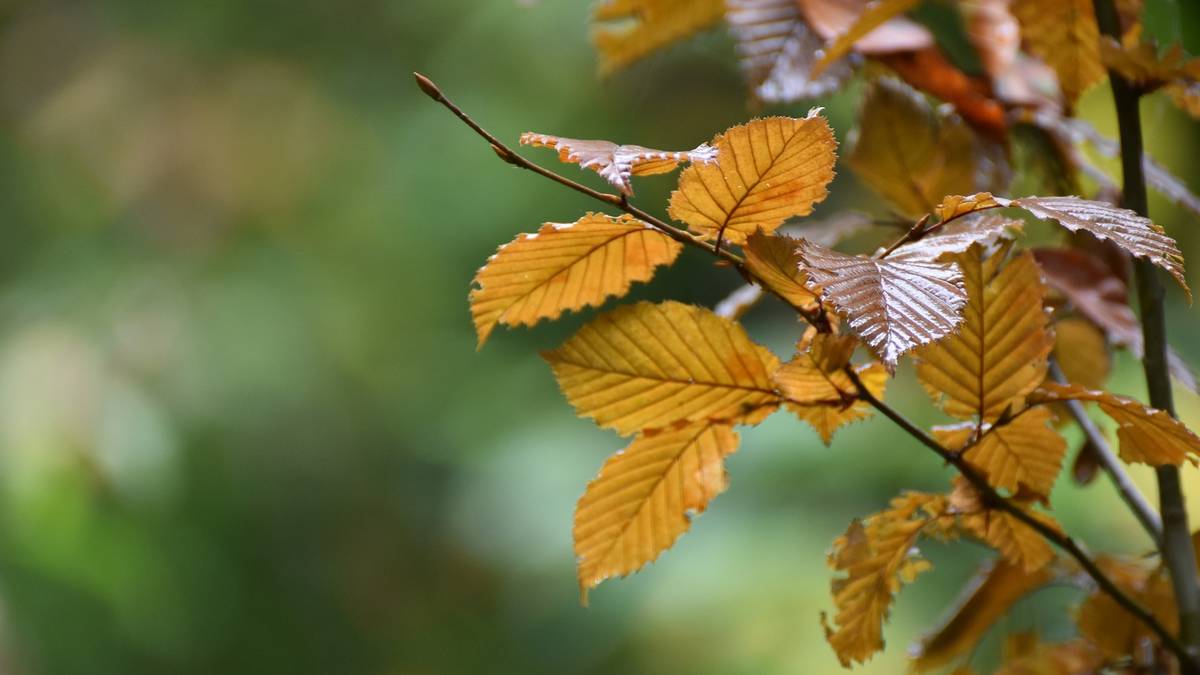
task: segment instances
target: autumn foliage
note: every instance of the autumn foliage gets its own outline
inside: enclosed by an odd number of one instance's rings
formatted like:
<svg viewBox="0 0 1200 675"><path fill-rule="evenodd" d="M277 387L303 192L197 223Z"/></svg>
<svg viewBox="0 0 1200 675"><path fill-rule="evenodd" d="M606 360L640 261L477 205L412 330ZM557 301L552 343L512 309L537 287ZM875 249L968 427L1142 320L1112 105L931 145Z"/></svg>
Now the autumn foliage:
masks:
<svg viewBox="0 0 1200 675"><path fill-rule="evenodd" d="M602 305L675 262L685 247L719 260L717 274L740 274L750 285L717 311L672 301L628 303L599 313L545 359L574 411L630 440L589 482L575 510L574 539L582 597L605 580L636 572L668 549L727 486L723 460L739 448L738 426L755 426L774 413L795 416L830 444L841 426L876 415L887 417L958 471L942 493L907 492L851 524L829 551L833 603L823 619L829 642L844 666L865 661L884 648L884 628L896 593L932 566L918 552L922 539L976 541L996 552L947 619L913 647L916 672L959 665L1014 602L1048 584L1081 584L1089 595L1075 613L1079 635L1055 644L1024 633L1009 636L1001 672L1164 672L1195 667L1179 658L1177 596L1166 564L1156 557L1129 559L1086 552L1053 518L1053 487L1067 464L1096 466L1095 447L1073 454L1062 434L1088 404L1116 425L1115 453L1123 463L1174 467L1200 459L1200 438L1167 412L1104 390L1111 350L1124 347L1140 358L1147 347L1126 290L1128 260L1140 260L1167 274L1190 300L1182 255L1174 240L1149 218L1113 203L1113 181L1088 162L1081 147L1113 143L1073 116L1078 96L1113 73L1142 94L1162 89L1187 112L1197 114L1198 61L1141 40L1137 2L1119 2L1121 38L1102 37L1092 0L976 0L957 4L985 72L966 76L942 54L930 29L906 16L917 0L610 0L596 5L594 34L602 73L612 73L699 31L725 24L733 37L752 100L784 104L824 96L858 75L867 81L850 147L840 149L819 107L802 115L757 117L681 152L529 132L519 142L556 151L559 160L599 174L616 193L599 192L556 174L553 179L598 198L609 212L581 214L575 223L547 223L502 245L477 273L469 301L481 348L497 326L524 326ZM901 225L874 251L839 251L840 229L790 231L828 195L840 153L844 165L880 196L884 221ZM755 341L737 319L764 296L773 296L802 318L793 353L777 355ZM954 423L921 430L885 402L889 380L906 360L930 399ZM637 178L682 169L662 220L631 204ZM1083 173L1100 187L1093 197L1007 195L1020 176L1044 195L1078 184ZM1150 185L1185 206L1197 199L1162 167ZM1060 247L1023 247L1023 233L1060 230ZM482 130L504 161L549 175ZM425 90L473 125L427 78L417 77ZM1195 386L1185 365L1172 354L1172 368L1185 386ZM1034 141L1036 167L1016 145ZM1119 461L1101 467L1118 477Z"/></svg>

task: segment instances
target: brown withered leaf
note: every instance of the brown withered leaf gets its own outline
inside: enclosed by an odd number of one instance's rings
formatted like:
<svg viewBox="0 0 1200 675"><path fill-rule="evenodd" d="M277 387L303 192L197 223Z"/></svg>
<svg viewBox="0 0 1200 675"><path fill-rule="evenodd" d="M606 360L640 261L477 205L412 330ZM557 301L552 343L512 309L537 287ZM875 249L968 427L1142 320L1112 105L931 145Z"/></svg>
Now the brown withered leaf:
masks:
<svg viewBox="0 0 1200 675"><path fill-rule="evenodd" d="M875 0L862 3L862 7L849 25L843 30L839 31L837 37L824 49L824 53L814 66L812 71L815 76L820 74L830 64L842 58L849 53L856 43L864 40L869 34L889 21L893 21L917 5L920 0ZM931 46L927 43L914 46L910 43L904 45L904 49L895 49L896 45L888 45L890 51L902 51ZM915 35L917 31L907 31Z"/></svg>
<svg viewBox="0 0 1200 675"><path fill-rule="evenodd" d="M993 675L1091 675L1099 671L1106 661L1090 642L1084 639L1076 639L1060 643L1042 643L1035 632L1011 633L1004 648L1004 660Z"/></svg>
<svg viewBox="0 0 1200 675"><path fill-rule="evenodd" d="M893 371L900 357L913 349L946 336L962 322L962 310L968 300L961 273L956 263L896 261L844 254L804 241L799 250L810 288L820 288L822 298L832 304L839 314L847 319L847 324L882 361L889 371Z"/></svg>
<svg viewBox="0 0 1200 675"><path fill-rule="evenodd" d="M679 188L671 196L669 210L671 217L686 223L696 232L739 245L758 228L771 233L788 217L811 213L814 204L823 200L828 194L827 185L833 179L836 142L826 120L813 109L806 118L774 117L758 119L729 129L713 140L718 152L716 163L692 164L680 175Z"/></svg>
<svg viewBox="0 0 1200 675"><path fill-rule="evenodd" d="M1006 559L1018 566L1027 574L1033 574L1049 565L1055 558L1054 551L1043 537L1031 527L1005 511L989 510L981 513L962 516L960 525L967 533L998 551ZM1027 514L1056 530L1062 530L1048 514L1026 508Z"/></svg>
<svg viewBox="0 0 1200 675"><path fill-rule="evenodd" d="M565 396L580 416L592 418L599 425L626 435L641 430L714 420L755 424L771 413L778 400L770 377L780 365L778 359L763 347L753 343L740 325L699 307L669 301L657 304L644 302L623 306L595 318L557 349L542 353L552 368Z"/></svg>
<svg viewBox="0 0 1200 675"><path fill-rule="evenodd" d="M930 261L943 260L951 255L965 252L973 245L988 247L1003 238L1011 239L1013 234L1022 230L1024 224L1019 221L996 215L973 215L958 219L937 229L935 233L926 236L915 242L900 246L887 256L887 260L902 261Z"/></svg>
<svg viewBox="0 0 1200 675"><path fill-rule="evenodd" d="M869 55L876 55L917 50L934 46L935 40L931 32L922 25L900 16L893 16L865 32L856 29L865 15L879 4L869 0L798 0L799 5L810 26L827 42L834 42L854 30L859 36L848 40L854 51ZM889 0L883 4L895 4L896 0Z"/></svg>
<svg viewBox="0 0 1200 675"><path fill-rule="evenodd" d="M1083 318L1069 317L1054 323L1055 341L1053 355L1068 382L1091 388L1102 388L1107 380L1111 369L1111 357L1105 335L1091 322Z"/></svg>
<svg viewBox="0 0 1200 675"><path fill-rule="evenodd" d="M815 334L806 344L802 341L799 354L775 372L773 378L789 410L814 427L826 445L830 444L834 432L843 425L871 416L870 405L858 398L855 386L843 369L848 365L858 341L850 335ZM883 399L888 374L879 364L873 363L854 368L856 373L866 388L877 398Z"/></svg>
<svg viewBox="0 0 1200 675"><path fill-rule="evenodd" d="M1088 389L1078 385L1062 385L1052 382L1046 382L1028 397L1030 405L1073 400L1096 402L1102 411L1118 424L1119 454L1125 462L1155 465L1181 465L1185 460L1196 464L1200 453L1200 438L1183 424L1164 411L1150 408L1133 399L1116 395L1105 391Z"/></svg>
<svg viewBox="0 0 1200 675"><path fill-rule="evenodd" d="M990 485L1016 493L1023 485L1028 493L1046 500L1059 474L1067 446L1063 438L1047 425L1052 416L1048 409L1038 408L1019 413L1011 422L996 426L984 425L982 437L968 446L969 441L976 430L975 424L969 422L949 427L934 427L934 435L943 446L954 449L965 448L964 458L986 476Z"/></svg>
<svg viewBox="0 0 1200 675"><path fill-rule="evenodd" d="M519 235L515 240L502 246L476 274L470 297L471 310L481 348L497 324L533 326L543 319L556 319L563 311L601 305L607 298L624 295L632 283L649 281L657 266L672 264L683 246L645 223L628 216L615 217L592 213L570 224L546 223L536 233Z"/></svg>
<svg viewBox="0 0 1200 675"><path fill-rule="evenodd" d="M893 500L888 509L875 514L862 521L854 521L844 535L835 540L829 559L831 568L846 575L833 580L832 589L837 612L834 621L836 629L826 626L826 636L843 666L848 667L854 662L864 663L875 653L883 649L882 627L888 616L891 603L902 584L912 582L918 574L931 568L929 563L914 553L913 546L923 529L946 511L945 498L940 495L908 493Z"/></svg>
<svg viewBox="0 0 1200 675"><path fill-rule="evenodd" d="M1086 486L1091 484L1100 471L1100 456L1096 447L1089 438L1085 438L1077 452L1071 468L1071 477L1077 485Z"/></svg>
<svg viewBox="0 0 1200 675"><path fill-rule="evenodd" d="M1044 379L1053 339L1047 328L1047 318L1042 308L1045 292L1036 264L1029 252L1023 252L1001 267L1005 257L1003 250L985 259L981 248L977 246L955 258L962 272L968 300L962 326L954 335L922 348L916 355L918 378L932 397L948 414L963 419L979 418L983 422L994 422L1008 409L1017 410L1022 407L1022 399Z"/></svg>
<svg viewBox="0 0 1200 675"><path fill-rule="evenodd" d="M682 162L710 162L716 160L716 149L704 143L689 151L666 151L647 148L636 145L620 145L604 140L580 140L526 131L520 138L521 144L558 150L559 158L563 162L579 164L583 168L595 171L611 184L627 195L633 195L631 176L653 175L672 171Z"/></svg>
<svg viewBox="0 0 1200 675"><path fill-rule="evenodd" d="M1028 575L1019 567L1003 559L997 559L987 565L967 583L949 615L909 650L912 657L911 670L918 673L938 669L972 652L995 622L1005 615L1016 602L1051 581L1054 575L1048 567Z"/></svg>
<svg viewBox="0 0 1200 675"><path fill-rule="evenodd" d="M809 309L815 308L818 304L817 296L806 286L806 274L800 269L798 249L801 241L786 236L765 234L761 231L757 231L749 236L744 246L745 262L747 269L770 290L783 298L792 305Z"/></svg>
<svg viewBox="0 0 1200 675"><path fill-rule="evenodd" d="M1141 622L1118 604L1106 593L1095 591L1079 606L1076 622L1081 635L1097 647L1104 656L1114 658L1137 654L1143 649L1143 643L1157 644L1156 636ZM1177 612L1170 580L1163 568L1150 569L1136 561L1104 556L1096 561L1106 575L1137 603L1156 617L1168 631L1175 633L1178 627Z"/></svg>
<svg viewBox="0 0 1200 675"><path fill-rule="evenodd" d="M600 72L607 75L624 68L654 52L717 24L723 17L725 9L724 0L601 0L595 7L592 17L594 25L592 37L600 56Z"/></svg>
<svg viewBox="0 0 1200 675"><path fill-rule="evenodd" d="M932 212L942 223L978 211L999 207L998 203L990 192L982 192L971 195L949 195L944 197Z"/></svg>
<svg viewBox="0 0 1200 675"><path fill-rule="evenodd" d="M578 579L584 605L589 591L608 578L631 574L654 560L688 530L693 516L705 510L709 502L726 488L727 480L723 460L737 449L739 437L728 425L700 423L649 435L638 435L626 449L609 457L576 506L573 531Z"/></svg>
<svg viewBox="0 0 1200 675"><path fill-rule="evenodd" d="M1061 89L1068 106L1072 106L1082 93L1105 77L1105 70L1100 58L1099 43L1100 35L1091 0L1064 0L1048 3L1037 0L1013 0L1011 10L1020 23L1023 39L1030 52L1044 60L1057 74Z"/></svg>
<svg viewBox="0 0 1200 675"><path fill-rule="evenodd" d="M949 104L975 130L989 141L991 162L997 164L996 169L1005 169L1003 158L1008 125L1005 107L995 98L985 82L969 76L952 63L937 46L933 46L917 50L877 55L872 58L885 65L908 84ZM1002 189L1003 181L986 181L973 189Z"/></svg>
<svg viewBox="0 0 1200 675"><path fill-rule="evenodd" d="M970 194L985 186L977 185L979 161L975 135L958 117L943 115L935 111L921 95L895 80L883 78L870 85L860 104L858 132L846 159L851 168L875 191L883 197L901 214L914 219L935 210L945 195Z"/></svg>
<svg viewBox="0 0 1200 675"><path fill-rule="evenodd" d="M819 49L824 45L824 40L811 29L803 18L796 0L727 0L726 21L735 40L742 69L755 98L766 103L788 103L827 95L839 88L851 73L851 65L844 60L832 65L819 76L810 76Z"/></svg>
<svg viewBox="0 0 1200 675"><path fill-rule="evenodd" d="M1166 235L1161 227L1130 210L1117 207L1105 202L1086 200L1075 197L1026 197L1012 200L996 198L1001 205L1022 208L1037 217L1054 221L1073 232L1083 231L1100 239L1110 241L1134 257L1145 259L1168 272L1184 290L1190 302L1191 294L1186 282L1183 257L1174 239Z"/></svg>

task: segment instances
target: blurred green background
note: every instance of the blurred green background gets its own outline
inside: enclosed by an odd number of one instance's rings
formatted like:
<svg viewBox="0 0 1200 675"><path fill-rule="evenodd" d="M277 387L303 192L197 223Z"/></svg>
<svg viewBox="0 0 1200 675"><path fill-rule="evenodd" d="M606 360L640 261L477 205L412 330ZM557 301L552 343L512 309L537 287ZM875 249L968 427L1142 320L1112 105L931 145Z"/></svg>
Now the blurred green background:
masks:
<svg viewBox="0 0 1200 675"><path fill-rule="evenodd" d="M750 116L729 39L719 33L674 49L605 82L596 77L583 0L451 0L82 2L7 0L0 10L0 672L37 674L150 673L825 673L839 670L819 628L818 613L831 607L823 552L853 517L876 511L903 488L944 489L947 475L937 462L881 419L847 428L825 449L811 430L782 414L743 434L742 449L728 462L732 487L672 550L636 577L604 584L583 610L575 587L570 535L573 501L620 439L574 417L536 351L557 344L591 313L528 330L499 331L478 354L465 299L472 274L497 245L546 221L569 221L597 205L497 161L485 145L414 88L410 73L419 69L504 139L528 130L686 148ZM929 548L938 570L902 593L886 632L890 649L860 672L898 673L908 643L934 622L987 551L964 544ZM1148 545L1103 480L1083 491L1063 479L1056 493L1056 516L1093 546L1138 553ZM1151 150L1196 189L1200 131L1162 99L1151 97L1144 106ZM715 303L740 282L691 252L632 297ZM1017 605L1000 630L1033 626L1061 636L1074 591L1056 588ZM786 356L799 326L770 301L747 317L751 333ZM1171 288L1173 342L1192 364L1200 363L1200 322ZM844 169L817 216L879 205ZM1197 218L1156 200L1153 214L1200 261ZM922 422L938 420L909 372L903 368L888 398ZM852 124L857 85L823 104L841 139ZM663 176L639 184L639 203L659 211L673 181ZM1084 115L1112 134L1107 90L1086 97ZM1200 31L1173 3L1160 3L1162 32ZM1119 362L1114 388L1142 396L1137 363ZM1200 426L1200 400L1180 392L1185 420ZM1200 480L1186 470L1195 513L1200 514ZM992 638L973 661L985 666L997 648Z"/></svg>

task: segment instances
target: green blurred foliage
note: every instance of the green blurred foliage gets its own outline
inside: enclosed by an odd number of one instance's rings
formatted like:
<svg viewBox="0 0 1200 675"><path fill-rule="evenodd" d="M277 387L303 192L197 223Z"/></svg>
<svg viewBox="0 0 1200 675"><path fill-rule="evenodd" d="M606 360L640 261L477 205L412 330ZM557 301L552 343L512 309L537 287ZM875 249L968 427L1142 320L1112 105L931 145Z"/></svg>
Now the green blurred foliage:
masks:
<svg viewBox="0 0 1200 675"><path fill-rule="evenodd" d="M504 139L529 130L686 148L749 116L729 40L717 34L680 46L606 82L595 78L583 2L361 0L351 3L214 0L11 1L0 7L0 422L0 671L8 673L818 673L838 670L817 621L830 604L823 550L851 519L878 509L899 490L944 488L946 471L882 420L855 425L824 449L812 431L781 415L746 434L729 465L733 484L675 549L635 578L607 583L580 609L571 558L571 512L585 483L621 440L574 418L537 355L581 324L580 315L530 331L501 331L477 354L465 298L471 275L496 245L547 220L570 220L597 205L497 162L485 145L411 86L410 71L422 70ZM940 569L902 594L887 632L890 649L861 672L898 672L906 644L935 621L986 552L961 545L930 552ZM1064 480L1056 496L1058 517L1094 545L1138 552L1147 546L1105 483L1081 491ZM698 256L689 254L633 297L714 303L739 282ZM1197 175L1197 129L1157 97L1145 102L1150 149L1185 178ZM1002 626L1066 631L1062 610L1075 596L1057 589L1020 604ZM786 354L799 329L780 307L767 303L746 321L754 335ZM817 216L871 206L873 198L844 170ZM925 423L937 419L906 370L891 387L890 400ZM1155 217L1180 235L1185 252L1200 260L1195 218L1156 200ZM1172 290L1174 334L1180 351L1198 363L1197 323ZM842 140L852 125L857 85L822 104ZM639 203L660 210L672 181L661 176L639 184ZM1114 130L1106 91L1096 91L1083 108L1107 132ZM1137 364L1125 359L1117 370L1117 389L1140 395ZM1194 426L1200 405L1186 394L1181 405ZM977 658L984 664L998 649L993 638Z"/></svg>

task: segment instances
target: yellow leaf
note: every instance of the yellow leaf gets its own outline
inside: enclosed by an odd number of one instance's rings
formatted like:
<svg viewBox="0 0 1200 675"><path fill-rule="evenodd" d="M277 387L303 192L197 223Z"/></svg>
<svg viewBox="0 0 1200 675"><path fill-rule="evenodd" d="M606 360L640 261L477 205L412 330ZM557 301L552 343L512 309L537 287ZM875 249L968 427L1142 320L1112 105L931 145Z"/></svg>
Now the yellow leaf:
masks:
<svg viewBox="0 0 1200 675"><path fill-rule="evenodd" d="M726 20L736 41L742 69L754 95L760 101L772 103L787 103L824 96L839 88L851 72L851 65L844 60L818 77L809 75L825 41L805 22L796 0L727 0Z"/></svg>
<svg viewBox="0 0 1200 675"><path fill-rule="evenodd" d="M628 196L633 194L630 176L654 175L673 171L680 162L710 162L716 159L716 150L707 144L703 144L689 151L667 151L651 149L636 145L618 145L609 141L573 139L526 131L520 138L521 144L558 150L560 161L578 164L583 168L595 171Z"/></svg>
<svg viewBox="0 0 1200 675"><path fill-rule="evenodd" d="M998 203L990 192L982 192L967 196L959 195L949 195L944 197L934 210L934 214L938 217L939 221L944 222L977 211L999 207Z"/></svg>
<svg viewBox="0 0 1200 675"><path fill-rule="evenodd" d="M768 235L758 231L748 237L744 250L746 267L767 289L780 296L794 306L809 309L815 308L818 303L817 297L806 285L806 276L799 266L799 257L797 251L800 244L799 240L785 236Z"/></svg>
<svg viewBox="0 0 1200 675"><path fill-rule="evenodd" d="M986 476L990 485L1016 493L1021 485L1040 498L1047 497L1059 474L1067 444L1059 434L1047 426L1052 417L1051 413L1042 407L1021 412L1009 423L996 426L984 425L984 434L964 451L964 458ZM955 427L934 429L935 437L946 447L953 449L965 447L975 429L973 422Z"/></svg>
<svg viewBox="0 0 1200 675"><path fill-rule="evenodd" d="M957 332L948 338L923 348L917 353L918 377L927 390L948 414L965 420L977 416L984 422L994 422L1007 408L1020 409L1021 399L1044 379L1047 365L1046 359L1053 345L1052 335L1046 330L1046 316L1041 310L1045 292L1036 263L1028 252L1021 253L999 270L1004 255L1002 251L985 259L979 246L956 258L962 270L969 301L964 312L965 319Z"/></svg>
<svg viewBox="0 0 1200 675"><path fill-rule="evenodd" d="M816 77L830 64L842 58L850 52L854 44L880 26L910 10L918 4L920 0L875 0L865 4L848 28L826 47L823 55L813 68L812 76Z"/></svg>
<svg viewBox="0 0 1200 675"><path fill-rule="evenodd" d="M1149 408L1132 399L1115 395L1105 391L1093 390L1076 385L1062 385L1052 382L1046 382L1028 398L1030 403L1051 403L1069 400L1092 401L1098 403L1101 410L1118 424L1119 454L1125 462L1155 465L1179 465L1186 460L1195 464L1200 453L1200 438L1179 421L1164 411Z"/></svg>
<svg viewBox="0 0 1200 675"><path fill-rule="evenodd" d="M1186 60L1180 44L1174 44L1160 55L1156 46L1147 42L1123 45L1107 35L1100 41L1100 57L1106 67L1117 72L1126 80L1144 92L1152 91L1174 80L1194 80L1200 77L1200 59Z"/></svg>
<svg viewBox="0 0 1200 675"><path fill-rule="evenodd" d="M971 194L988 186L978 184L980 153L974 133L956 116L942 114L934 110L922 95L893 79L883 78L871 84L860 103L858 136L847 157L847 163L873 189L903 215L914 219L935 210L945 195Z"/></svg>
<svg viewBox="0 0 1200 675"><path fill-rule="evenodd" d="M1194 82L1176 82L1167 86L1165 90L1175 105L1193 118L1200 119L1200 83Z"/></svg>
<svg viewBox="0 0 1200 675"><path fill-rule="evenodd" d="M1107 657L1114 658L1139 654L1143 648L1143 643L1159 643L1154 634L1106 593L1096 590L1079 607L1076 624L1082 637L1086 638ZM1135 562L1104 556L1096 561L1108 577L1137 603L1152 614L1173 634L1178 630L1177 614L1172 587L1166 572L1160 568L1151 570Z"/></svg>
<svg viewBox="0 0 1200 675"><path fill-rule="evenodd" d="M722 19L725 9L724 0L602 0L596 7L593 14L594 27L593 40L600 55L600 72L606 75L625 68L649 54L710 27Z"/></svg>
<svg viewBox="0 0 1200 675"><path fill-rule="evenodd" d="M989 510L981 513L963 516L961 523L964 530L972 536L995 549L1008 560L1022 568L1025 573L1032 574L1043 568L1055 559L1054 551L1042 536L1031 527L1007 512L996 510ZM1057 530L1061 529L1053 519L1045 514L1027 508L1026 513Z"/></svg>
<svg viewBox="0 0 1200 675"><path fill-rule="evenodd" d="M1041 58L1054 69L1068 106L1072 106L1082 93L1105 77L1105 70L1100 58L1099 42L1100 35L1091 0L1057 0L1051 3L1040 0L1014 0L1011 9L1021 26L1023 40L1030 52Z"/></svg>
<svg viewBox="0 0 1200 675"><path fill-rule="evenodd" d="M589 214L573 224L546 223L536 234L524 234L502 247L476 275L470 297L471 309L481 348L497 323L532 326L542 319L555 319L564 311L600 305L609 297L625 295L632 282L649 281L657 266L672 264L683 245L629 215L616 218L601 214Z"/></svg>
<svg viewBox="0 0 1200 675"><path fill-rule="evenodd" d="M728 426L702 423L648 435L638 435L626 449L610 457L577 504L573 529L578 577L584 604L589 590L608 578L630 574L655 559L688 529L694 515L704 511L711 500L725 489L727 480L723 460L737 449L738 435Z"/></svg>
<svg viewBox="0 0 1200 675"><path fill-rule="evenodd" d="M671 196L669 211L671 217L686 223L694 230L710 237L721 237L727 242L739 244L758 228L770 233L791 216L806 215L827 196L827 186L834 176L836 142L826 120L814 110L806 118L768 117L730 128L713 140L718 152L716 163L691 164L680 176L679 187Z"/></svg>
<svg viewBox="0 0 1200 675"><path fill-rule="evenodd" d="M955 263L897 261L842 254L803 240L800 250L800 258L809 278L809 288L820 286L822 298L832 303L837 312L846 318L849 326L882 361L889 371L893 371L900 357L908 351L946 336L963 322L962 310L967 301L962 275Z"/></svg>
<svg viewBox="0 0 1200 675"><path fill-rule="evenodd" d="M597 317L556 350L542 353L556 375L561 389L580 416L593 418L601 427L613 428L623 435L646 429L714 420L755 424L771 413L778 402L770 376L779 366L779 360L765 348L753 343L739 324L716 315L709 310L676 302L640 303L620 307Z"/></svg>
<svg viewBox="0 0 1200 675"><path fill-rule="evenodd" d="M827 446L830 442L834 433L840 426L871 416L870 405L857 398L856 388L843 369L848 363L858 341L852 336L837 336L829 334L815 334L808 345L788 363L782 366L774 375L776 385L785 398L787 407L799 417L813 426ZM872 363L854 369L864 385L876 398L883 399L888 374L878 363Z"/></svg>
<svg viewBox="0 0 1200 675"><path fill-rule="evenodd" d="M1068 381L1089 388L1100 388L1104 386L1111 369L1111 358L1105 336L1094 324L1084 319L1071 317L1056 322L1054 326L1055 337L1054 356Z"/></svg>
<svg viewBox="0 0 1200 675"><path fill-rule="evenodd" d="M831 568L846 575L833 581L832 590L837 611L834 621L836 629L826 627L826 636L843 666L849 667L852 662L864 663L875 653L883 649L882 626L887 619L893 598L903 583L910 583L920 573L931 568L929 563L915 555L912 549L921 530L945 512L945 498L939 495L909 493L893 500L889 508L862 521L854 521L844 535L835 540L829 560Z"/></svg>
<svg viewBox="0 0 1200 675"><path fill-rule="evenodd" d="M950 615L909 650L913 660L911 667L914 672L923 672L940 668L965 655L971 654L993 624L1008 612L1017 601L1051 581L1054 575L1048 567L1027 575L1021 568L999 558L980 571L966 586Z"/></svg>

